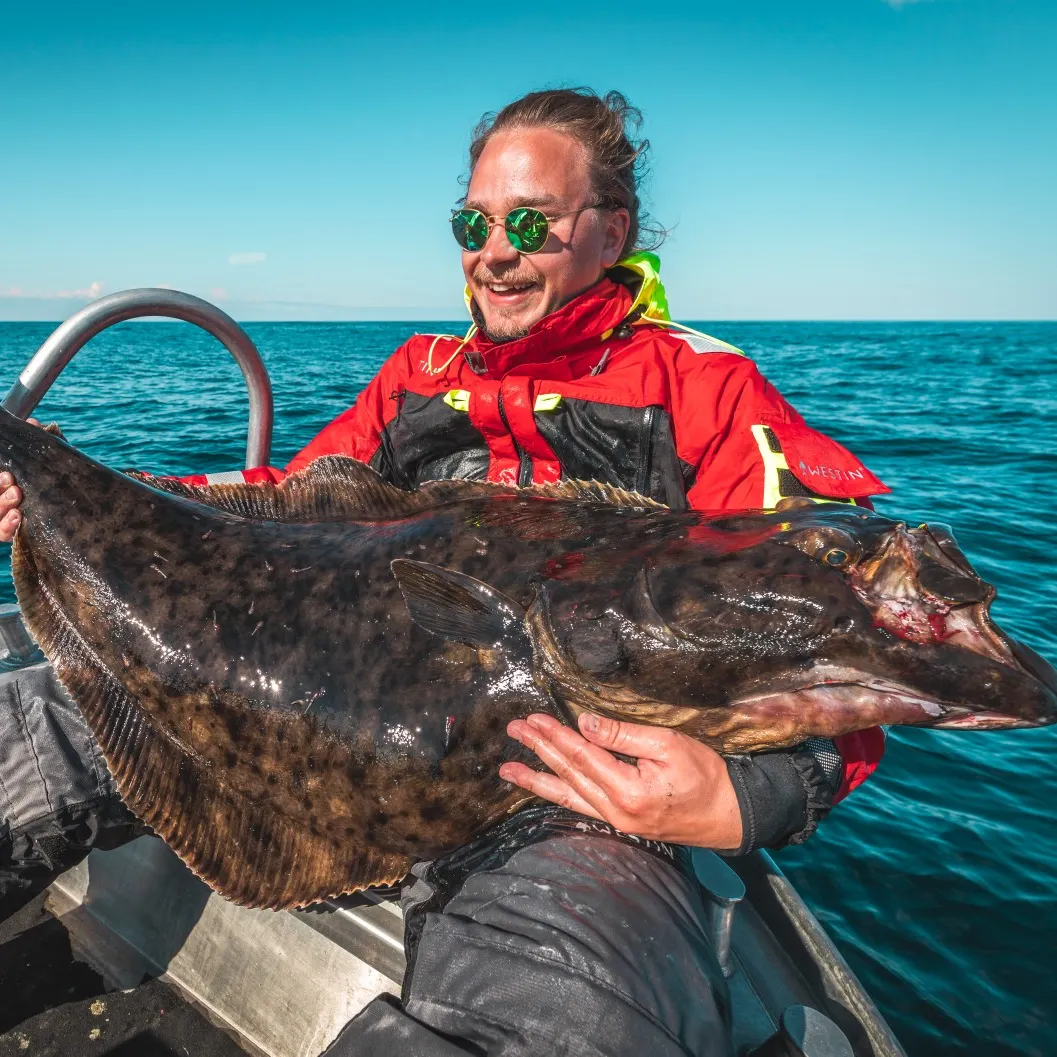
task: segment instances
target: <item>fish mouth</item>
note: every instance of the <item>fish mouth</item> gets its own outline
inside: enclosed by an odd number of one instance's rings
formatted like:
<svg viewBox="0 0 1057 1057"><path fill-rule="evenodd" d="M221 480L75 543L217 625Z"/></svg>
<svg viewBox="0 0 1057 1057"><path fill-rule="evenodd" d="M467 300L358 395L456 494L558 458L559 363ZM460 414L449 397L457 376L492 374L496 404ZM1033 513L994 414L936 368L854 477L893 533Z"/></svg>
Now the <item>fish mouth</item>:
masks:
<svg viewBox="0 0 1057 1057"><path fill-rule="evenodd" d="M837 669L795 686L739 697L729 702L729 722L720 724L722 730L701 731L724 745L723 751L749 752L781 744L794 746L810 736L834 737L875 726L903 725L948 730L995 730L1042 727L1057 720L1057 700L1037 716L1028 717L986 709L974 709L963 702L942 700L903 683L848 669Z"/></svg>
<svg viewBox="0 0 1057 1057"><path fill-rule="evenodd" d="M1035 728L1047 725L1046 720L1030 720L1011 716L996 712L973 712L969 710L952 707L944 718L929 725L932 729L947 730L1000 730L1024 728Z"/></svg>
<svg viewBox="0 0 1057 1057"><path fill-rule="evenodd" d="M1042 727L1054 723L1054 714L1031 718L989 709L975 709L962 703L943 700L901 683L871 677L861 680L838 682L820 682L807 685L797 692L823 701L830 692L839 700L854 699L860 706L872 700L876 708L890 711L893 719L879 721L880 725L888 725L896 723L948 730L982 730Z"/></svg>
<svg viewBox="0 0 1057 1057"><path fill-rule="evenodd" d="M846 709L854 707L859 710L860 718L864 707L871 711L879 709L892 717L877 722L891 723L902 722L935 723L959 707L922 694L906 685L872 677L863 672L860 677L849 673L836 678L824 678L780 690L738 698L732 704L734 708L756 710L762 707L778 705L792 697L801 703L835 712L834 719Z"/></svg>

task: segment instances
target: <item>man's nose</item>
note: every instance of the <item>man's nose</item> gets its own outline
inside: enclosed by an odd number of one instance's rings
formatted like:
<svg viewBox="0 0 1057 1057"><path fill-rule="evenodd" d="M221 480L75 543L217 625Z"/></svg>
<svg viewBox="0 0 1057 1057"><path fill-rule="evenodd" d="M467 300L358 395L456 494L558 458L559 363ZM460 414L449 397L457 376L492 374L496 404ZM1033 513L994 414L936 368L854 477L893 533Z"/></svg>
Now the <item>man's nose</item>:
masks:
<svg viewBox="0 0 1057 1057"><path fill-rule="evenodd" d="M489 235L484 246L481 251L481 258L486 265L491 268L498 264L508 264L517 260L520 252L513 246L508 237L502 221L498 221L492 225Z"/></svg>

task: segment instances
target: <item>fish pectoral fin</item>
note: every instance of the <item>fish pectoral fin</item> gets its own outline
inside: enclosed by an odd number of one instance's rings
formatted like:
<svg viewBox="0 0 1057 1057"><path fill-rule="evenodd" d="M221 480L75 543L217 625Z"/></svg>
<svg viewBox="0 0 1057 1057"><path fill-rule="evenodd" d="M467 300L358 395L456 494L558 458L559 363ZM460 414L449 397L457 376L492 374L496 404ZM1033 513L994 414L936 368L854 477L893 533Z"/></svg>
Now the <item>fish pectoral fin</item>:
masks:
<svg viewBox="0 0 1057 1057"><path fill-rule="evenodd" d="M646 566L642 565L629 589L625 594L624 599L628 615L634 623L652 638L670 648L678 648L681 641L657 609L650 587Z"/></svg>
<svg viewBox="0 0 1057 1057"><path fill-rule="evenodd" d="M422 628L436 635L472 646L492 648L528 647L528 639L524 621L526 611L518 603L479 580L465 574L430 564L407 559L396 559L391 562L392 570L398 581L412 620Z"/></svg>

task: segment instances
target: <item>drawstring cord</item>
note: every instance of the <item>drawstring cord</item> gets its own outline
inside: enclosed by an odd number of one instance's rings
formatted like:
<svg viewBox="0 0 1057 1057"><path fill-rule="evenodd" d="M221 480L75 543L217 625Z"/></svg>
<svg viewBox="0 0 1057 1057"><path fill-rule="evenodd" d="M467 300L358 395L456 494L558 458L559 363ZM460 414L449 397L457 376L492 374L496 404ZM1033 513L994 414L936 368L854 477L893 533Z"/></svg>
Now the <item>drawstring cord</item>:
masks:
<svg viewBox="0 0 1057 1057"><path fill-rule="evenodd" d="M426 373L433 375L440 375L446 372L458 355L476 334L478 329L476 323L472 323L466 334L448 360L438 368L433 367L433 354L436 344L441 340L458 340L457 335L438 334L432 341L428 351L426 365Z"/></svg>

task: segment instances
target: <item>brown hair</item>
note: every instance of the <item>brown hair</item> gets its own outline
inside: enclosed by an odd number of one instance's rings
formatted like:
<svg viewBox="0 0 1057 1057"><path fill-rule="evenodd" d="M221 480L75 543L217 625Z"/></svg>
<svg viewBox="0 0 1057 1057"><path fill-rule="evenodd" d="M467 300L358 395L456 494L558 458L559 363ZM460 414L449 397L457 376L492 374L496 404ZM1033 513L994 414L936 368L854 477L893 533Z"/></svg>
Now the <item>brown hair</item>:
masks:
<svg viewBox="0 0 1057 1057"><path fill-rule="evenodd" d="M653 225L642 210L638 190L647 168L648 139L632 139L642 126L642 114L620 92L611 91L601 97L590 88L578 87L532 92L512 102L497 112L485 114L474 129L469 150L469 167L471 175L491 134L503 130L543 127L567 134L583 145L588 154L592 186L599 204L611 208L625 208L630 212L631 222L621 255L626 256L634 250L655 248L663 239L665 231Z"/></svg>

